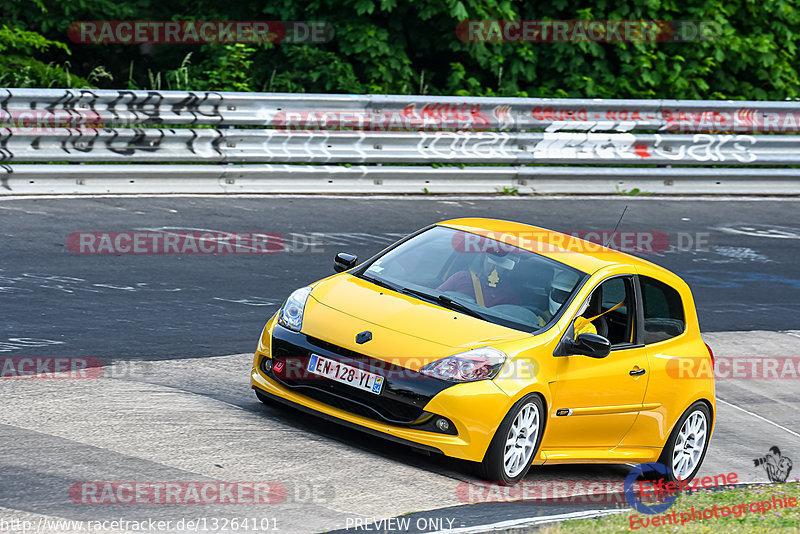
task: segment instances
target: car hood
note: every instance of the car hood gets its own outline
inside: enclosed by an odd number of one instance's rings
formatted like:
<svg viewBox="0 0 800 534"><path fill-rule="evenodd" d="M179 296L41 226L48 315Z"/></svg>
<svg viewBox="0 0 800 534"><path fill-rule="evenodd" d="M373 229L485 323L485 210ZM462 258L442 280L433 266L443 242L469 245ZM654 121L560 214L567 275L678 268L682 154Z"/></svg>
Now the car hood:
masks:
<svg viewBox="0 0 800 534"><path fill-rule="evenodd" d="M464 350L529 337L530 333L523 332L468 316L427 302L412 296L397 293L348 274L342 274L325 280L315 285L305 309L302 330L306 334L354 351L416 371L427 363ZM372 340L362 344L356 343L356 335L366 330L372 332Z"/></svg>

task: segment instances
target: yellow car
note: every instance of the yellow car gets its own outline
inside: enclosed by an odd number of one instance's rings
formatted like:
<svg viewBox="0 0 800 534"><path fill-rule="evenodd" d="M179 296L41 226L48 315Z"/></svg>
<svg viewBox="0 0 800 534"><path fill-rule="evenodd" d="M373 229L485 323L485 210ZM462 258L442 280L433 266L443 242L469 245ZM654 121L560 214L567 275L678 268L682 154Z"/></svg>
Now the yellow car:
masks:
<svg viewBox="0 0 800 534"><path fill-rule="evenodd" d="M354 255L340 253L335 258L334 275L294 291L261 333L251 372L251 385L262 402L275 401L418 448L478 463L481 476L507 485L521 480L532 465L578 463L640 463L657 461L667 466L670 479L690 480L700 468L712 433L716 406L713 374L685 376L675 371L683 360L713 364L711 349L702 341L692 294L680 277L647 261L578 238L519 223L479 218L450 220L419 230L360 265Z"/></svg>

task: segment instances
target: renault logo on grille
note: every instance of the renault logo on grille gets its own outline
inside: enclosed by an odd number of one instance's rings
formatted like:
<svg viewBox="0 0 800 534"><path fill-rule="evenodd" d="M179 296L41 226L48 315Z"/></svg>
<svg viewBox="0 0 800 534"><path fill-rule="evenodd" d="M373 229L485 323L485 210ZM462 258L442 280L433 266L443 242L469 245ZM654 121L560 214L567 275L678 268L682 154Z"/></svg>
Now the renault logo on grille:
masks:
<svg viewBox="0 0 800 534"><path fill-rule="evenodd" d="M371 340L372 338L372 333L369 331L364 331L356 335L356 342L359 344L363 344Z"/></svg>

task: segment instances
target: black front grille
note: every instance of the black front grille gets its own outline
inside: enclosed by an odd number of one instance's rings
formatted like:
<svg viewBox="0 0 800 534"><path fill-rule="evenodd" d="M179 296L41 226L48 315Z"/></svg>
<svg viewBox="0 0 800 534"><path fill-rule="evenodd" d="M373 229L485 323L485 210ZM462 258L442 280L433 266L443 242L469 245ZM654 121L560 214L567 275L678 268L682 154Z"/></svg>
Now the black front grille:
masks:
<svg viewBox="0 0 800 534"><path fill-rule="evenodd" d="M349 350L315 338L277 327L273 332L272 348L273 368L269 375L299 393L329 405L367 418L398 425L411 425L425 419L424 408L433 396L452 384ZM379 395L310 373L306 369L312 353L384 376L383 388Z"/></svg>

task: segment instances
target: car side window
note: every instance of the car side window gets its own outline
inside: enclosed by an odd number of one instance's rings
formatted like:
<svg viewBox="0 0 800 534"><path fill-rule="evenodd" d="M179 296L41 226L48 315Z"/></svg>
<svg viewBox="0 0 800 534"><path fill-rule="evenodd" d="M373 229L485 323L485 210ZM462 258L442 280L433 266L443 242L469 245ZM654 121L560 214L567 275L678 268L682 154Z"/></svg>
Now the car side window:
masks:
<svg viewBox="0 0 800 534"><path fill-rule="evenodd" d="M624 308L626 300L626 286L624 278L615 278L602 284L600 288L601 292L601 301L603 310L607 310L612 308L622 302Z"/></svg>
<svg viewBox="0 0 800 534"><path fill-rule="evenodd" d="M582 333L594 333L607 338L613 347L621 347L632 343L634 334L633 326L634 322L633 287L628 277L616 277L604 282L593 291L587 307L580 317L576 318L575 327L576 335Z"/></svg>
<svg viewBox="0 0 800 534"><path fill-rule="evenodd" d="M683 333L685 329L685 321L682 301L678 292L671 287L650 277L639 276L643 300L644 322L644 340L645 344L660 342L677 336Z"/></svg>

